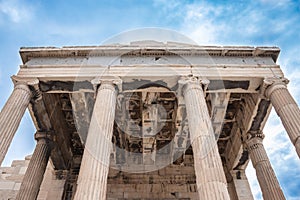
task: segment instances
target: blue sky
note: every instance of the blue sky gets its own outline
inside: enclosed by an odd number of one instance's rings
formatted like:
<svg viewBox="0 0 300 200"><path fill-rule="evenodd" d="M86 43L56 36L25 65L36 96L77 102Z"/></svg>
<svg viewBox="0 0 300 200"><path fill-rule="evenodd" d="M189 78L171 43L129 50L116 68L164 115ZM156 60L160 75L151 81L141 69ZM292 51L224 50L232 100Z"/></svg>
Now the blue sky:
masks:
<svg viewBox="0 0 300 200"><path fill-rule="evenodd" d="M228 1L220 1L154 0L120 0L116 1L110 0L99 1L87 0L60 1L56 0L51 1L41 0L37 1L19 0L1 0L0 5L0 106L2 108L13 88L10 76L17 73L18 67L21 62L18 52L21 46L56 46L79 45L99 45L108 38L123 31L146 27L157 27L171 29L186 35L201 45L224 45L277 46L281 48L281 52L278 62L281 66L286 76L290 81L289 88L299 105L300 99L300 53L300 2L288 0L273 0L237 1L233 4ZM264 143L273 166L287 199L300 199L300 162L275 112L273 110L264 131L266 136ZM26 113L14 140L4 164L9 166L12 159L23 159L25 155L31 154L34 146L33 135L35 131L28 112ZM248 177L256 199L262 199L251 164L249 164Z"/></svg>

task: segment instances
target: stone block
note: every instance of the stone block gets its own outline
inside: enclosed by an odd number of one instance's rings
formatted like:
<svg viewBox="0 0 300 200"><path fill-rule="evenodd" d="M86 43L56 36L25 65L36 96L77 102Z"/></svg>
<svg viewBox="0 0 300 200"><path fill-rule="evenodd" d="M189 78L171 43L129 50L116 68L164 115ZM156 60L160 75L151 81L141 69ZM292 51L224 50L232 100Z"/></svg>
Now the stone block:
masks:
<svg viewBox="0 0 300 200"><path fill-rule="evenodd" d="M23 167L21 167L19 173L20 174L25 174L26 170L27 170L27 166Z"/></svg>
<svg viewBox="0 0 300 200"><path fill-rule="evenodd" d="M115 198L119 199L120 198L124 198L124 193L122 192L114 192L112 193L107 193L107 196L109 196L109 198Z"/></svg>
<svg viewBox="0 0 300 200"><path fill-rule="evenodd" d="M20 167L25 166L25 160L14 160L11 165L11 167Z"/></svg>
<svg viewBox="0 0 300 200"><path fill-rule="evenodd" d="M8 180L20 183L21 182L22 182L24 175L20 174L22 175L18 174L12 174L8 176L7 175L6 180Z"/></svg>
<svg viewBox="0 0 300 200"><path fill-rule="evenodd" d="M1 167L1 174L13 174L15 170L13 167Z"/></svg>
<svg viewBox="0 0 300 200"><path fill-rule="evenodd" d="M160 193L165 191L165 187L161 184L152 184L151 192Z"/></svg>
<svg viewBox="0 0 300 200"><path fill-rule="evenodd" d="M8 176L9 177L12 175L10 174L1 174L0 176L0 180L6 181Z"/></svg>
<svg viewBox="0 0 300 200"><path fill-rule="evenodd" d="M13 190L17 190L18 191L20 189L21 183L15 183L15 185L13 189Z"/></svg>
<svg viewBox="0 0 300 200"><path fill-rule="evenodd" d="M15 186L15 182L9 181L5 181L7 182L0 182L0 190L13 190L14 186Z"/></svg>
<svg viewBox="0 0 300 200"><path fill-rule="evenodd" d="M46 191L40 191L38 195L37 200L47 200L48 192Z"/></svg>

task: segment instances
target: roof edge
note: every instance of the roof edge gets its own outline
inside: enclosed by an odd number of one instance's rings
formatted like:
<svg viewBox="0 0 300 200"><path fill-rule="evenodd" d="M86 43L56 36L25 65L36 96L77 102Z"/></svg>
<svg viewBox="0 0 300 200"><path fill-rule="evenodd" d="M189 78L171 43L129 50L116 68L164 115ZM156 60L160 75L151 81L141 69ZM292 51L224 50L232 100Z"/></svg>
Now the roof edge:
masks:
<svg viewBox="0 0 300 200"><path fill-rule="evenodd" d="M251 46L204 46L185 44L167 43L163 45L122 45L116 44L112 45L90 46L75 46L53 47L21 47L19 52L22 59L23 65L32 58L37 57L79 57L91 55L97 55L101 56L110 55L123 55L130 52L139 52L143 54L152 54L166 52L170 52L174 54L183 55L196 55L205 54L213 56L237 56L256 57L254 56L271 57L276 62L278 58L280 52L280 48L275 46L259 46L255 47Z"/></svg>

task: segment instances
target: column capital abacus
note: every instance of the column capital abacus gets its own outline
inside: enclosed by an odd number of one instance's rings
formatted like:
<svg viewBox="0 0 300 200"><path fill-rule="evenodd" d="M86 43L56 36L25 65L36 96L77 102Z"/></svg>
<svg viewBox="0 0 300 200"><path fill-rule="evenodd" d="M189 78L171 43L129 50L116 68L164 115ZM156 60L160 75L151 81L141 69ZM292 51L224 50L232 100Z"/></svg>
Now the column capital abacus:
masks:
<svg viewBox="0 0 300 200"><path fill-rule="evenodd" d="M289 83L289 80L283 77L282 78L278 77L268 77L263 80L263 86L261 92L261 93L264 97L269 98L274 91L281 88L287 88L287 84Z"/></svg>
<svg viewBox="0 0 300 200"><path fill-rule="evenodd" d="M247 132L247 139L249 140L253 138L257 138L264 139L265 136L261 130L251 131L251 130Z"/></svg>
<svg viewBox="0 0 300 200"><path fill-rule="evenodd" d="M205 78L196 77L192 76L194 77L181 77L178 81L178 95L182 96L186 95L184 94L191 89L198 89L204 91L206 91L207 87L210 82L209 80Z"/></svg>
<svg viewBox="0 0 300 200"><path fill-rule="evenodd" d="M39 80L36 78L27 78L19 77L15 75L13 75L12 77L11 75L12 82L13 80L14 85L18 85L20 84L34 86L32 85L37 85L39 84Z"/></svg>

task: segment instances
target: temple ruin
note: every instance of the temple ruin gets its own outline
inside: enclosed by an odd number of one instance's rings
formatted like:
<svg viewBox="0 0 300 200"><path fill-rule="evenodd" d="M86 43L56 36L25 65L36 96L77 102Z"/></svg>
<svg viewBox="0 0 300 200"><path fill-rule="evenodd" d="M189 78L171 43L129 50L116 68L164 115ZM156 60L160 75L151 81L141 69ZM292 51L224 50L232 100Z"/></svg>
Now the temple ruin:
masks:
<svg viewBox="0 0 300 200"><path fill-rule="evenodd" d="M262 143L264 137L271 137L271 133L263 133L263 129L273 105L300 157L300 110L286 87L288 82L276 61L280 52L279 47L203 46L171 42L165 43L150 41L129 43L95 46L45 47L36 47L20 48L20 55L23 62L17 74L13 76L14 90L2 110L0 116L0 165L3 160L26 109L28 108L37 131L31 134L37 141L34 153L23 161L14 161L11 167L1 167L0 192L1 199L32 200L91 200L95 199L124 200L192 199L217 200L254 200L245 172L249 159L253 163L264 199L281 200L285 198Z"/></svg>

